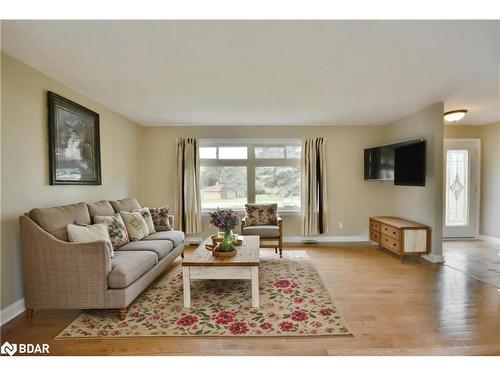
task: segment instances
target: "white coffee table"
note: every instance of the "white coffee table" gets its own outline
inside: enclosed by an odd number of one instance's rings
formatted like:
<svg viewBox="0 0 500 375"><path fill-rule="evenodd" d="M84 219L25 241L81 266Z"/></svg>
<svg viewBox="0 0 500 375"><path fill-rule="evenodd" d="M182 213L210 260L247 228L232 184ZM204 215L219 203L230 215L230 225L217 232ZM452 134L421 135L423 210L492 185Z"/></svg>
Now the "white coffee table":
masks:
<svg viewBox="0 0 500 375"><path fill-rule="evenodd" d="M211 251L205 249L205 244L211 244L211 237L206 240L190 255L185 258L182 262L184 297L184 307L191 308L190 287L190 281L194 279L247 279L251 280L252 298L252 307L259 308L259 267L260 263L259 250L259 236L239 236L243 241L242 246L238 247L237 254L233 257L222 258L213 256Z"/></svg>

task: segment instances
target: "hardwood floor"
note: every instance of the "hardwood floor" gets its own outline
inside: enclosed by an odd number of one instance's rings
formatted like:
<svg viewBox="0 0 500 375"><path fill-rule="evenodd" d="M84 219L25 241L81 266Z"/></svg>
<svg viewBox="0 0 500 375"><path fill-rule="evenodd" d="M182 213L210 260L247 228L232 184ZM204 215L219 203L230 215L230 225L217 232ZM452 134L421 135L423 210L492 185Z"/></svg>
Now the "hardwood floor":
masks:
<svg viewBox="0 0 500 375"><path fill-rule="evenodd" d="M450 266L466 273L482 281L490 284L500 289L500 245L478 240L471 241L447 241L443 242L443 253L445 258L446 264Z"/></svg>
<svg viewBox="0 0 500 375"><path fill-rule="evenodd" d="M129 355L133 354L186 355L346 355L500 355L500 292L494 287L469 276L455 268L407 259L403 265L398 258L371 245L350 245L290 247L284 251L306 250L333 298L346 323L354 333L354 337L312 338L183 338L178 337L121 339L89 339L56 341L52 339L78 315L79 311L38 311L31 321L22 315L2 327L2 340L17 343L49 343L51 354L66 355Z"/></svg>

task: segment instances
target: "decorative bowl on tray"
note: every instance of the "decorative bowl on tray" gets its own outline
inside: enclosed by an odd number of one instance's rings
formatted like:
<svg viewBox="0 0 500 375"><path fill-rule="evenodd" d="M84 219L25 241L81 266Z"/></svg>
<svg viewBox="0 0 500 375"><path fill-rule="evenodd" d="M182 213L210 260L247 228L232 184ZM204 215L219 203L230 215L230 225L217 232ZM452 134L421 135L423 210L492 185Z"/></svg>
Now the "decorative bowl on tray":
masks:
<svg viewBox="0 0 500 375"><path fill-rule="evenodd" d="M237 252L237 248L236 247L231 251L220 251L222 246L222 242L218 242L218 243L214 245L206 244L205 247L207 250L212 251L214 257L231 257L235 256Z"/></svg>

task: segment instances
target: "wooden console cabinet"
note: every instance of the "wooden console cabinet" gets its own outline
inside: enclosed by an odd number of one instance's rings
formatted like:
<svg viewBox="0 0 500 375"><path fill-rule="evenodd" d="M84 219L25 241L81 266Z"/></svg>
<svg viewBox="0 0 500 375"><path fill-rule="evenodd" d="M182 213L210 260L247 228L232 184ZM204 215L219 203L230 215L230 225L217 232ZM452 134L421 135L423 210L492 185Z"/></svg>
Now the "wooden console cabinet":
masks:
<svg viewBox="0 0 500 375"><path fill-rule="evenodd" d="M370 228L370 239L376 242L380 246L398 254L403 262L405 255L417 255L428 254L430 247L430 227L397 217L382 216L380 217L372 217L369 222Z"/></svg>

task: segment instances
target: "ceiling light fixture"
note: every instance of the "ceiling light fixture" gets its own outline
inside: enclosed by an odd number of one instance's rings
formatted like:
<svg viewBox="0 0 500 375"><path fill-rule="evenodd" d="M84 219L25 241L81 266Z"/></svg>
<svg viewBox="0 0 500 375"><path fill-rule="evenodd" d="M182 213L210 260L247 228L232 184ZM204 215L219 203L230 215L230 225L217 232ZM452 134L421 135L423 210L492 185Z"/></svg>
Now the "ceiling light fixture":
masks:
<svg viewBox="0 0 500 375"><path fill-rule="evenodd" d="M459 121L464 118L464 117L467 112L467 110L463 109L458 109L460 110L456 110L445 112L444 115L444 120L448 122L455 122Z"/></svg>

